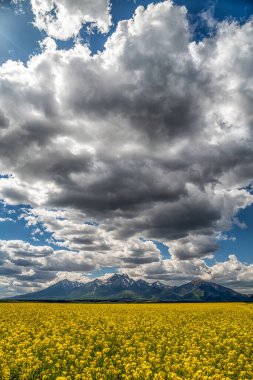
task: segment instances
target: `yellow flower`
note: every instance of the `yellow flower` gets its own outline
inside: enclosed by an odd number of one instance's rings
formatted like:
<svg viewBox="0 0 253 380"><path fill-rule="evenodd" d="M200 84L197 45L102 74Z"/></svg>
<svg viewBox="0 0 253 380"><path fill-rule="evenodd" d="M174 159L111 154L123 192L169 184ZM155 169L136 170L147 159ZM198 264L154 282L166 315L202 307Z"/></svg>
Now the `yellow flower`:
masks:
<svg viewBox="0 0 253 380"><path fill-rule="evenodd" d="M111 304L8 304L0 303L0 380L9 380L13 378L24 380L34 379L41 380L114 380L118 379L141 380L181 380L229 380L233 379L244 380L253 379L253 364L252 360L253 338L252 326L253 314L253 305L237 304L123 304L119 305Z"/></svg>

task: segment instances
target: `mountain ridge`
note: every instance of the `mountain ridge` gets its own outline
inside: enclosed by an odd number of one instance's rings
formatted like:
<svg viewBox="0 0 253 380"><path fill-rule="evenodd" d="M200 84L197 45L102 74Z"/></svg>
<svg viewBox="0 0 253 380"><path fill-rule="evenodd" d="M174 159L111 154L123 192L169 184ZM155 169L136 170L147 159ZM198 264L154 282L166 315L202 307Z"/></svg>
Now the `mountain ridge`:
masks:
<svg viewBox="0 0 253 380"><path fill-rule="evenodd" d="M119 301L131 301L182 302L239 302L250 301L252 297L237 292L229 288L210 282L197 279L179 286L170 286L158 281L151 283L141 279L135 280L126 274L115 273L105 279L97 278L85 283L65 279L44 289L34 292L8 298L8 300L25 301Z"/></svg>

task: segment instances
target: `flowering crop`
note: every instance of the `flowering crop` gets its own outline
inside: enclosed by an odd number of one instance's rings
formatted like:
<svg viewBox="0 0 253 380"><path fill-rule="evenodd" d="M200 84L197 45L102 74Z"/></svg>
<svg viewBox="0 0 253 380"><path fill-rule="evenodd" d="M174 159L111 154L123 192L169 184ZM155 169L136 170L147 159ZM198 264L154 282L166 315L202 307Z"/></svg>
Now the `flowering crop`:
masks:
<svg viewBox="0 0 253 380"><path fill-rule="evenodd" d="M0 380L7 380L75 380L130 379L147 380L178 379L248 380L253 379L253 305L246 304L83 304L1 303L0 308Z"/></svg>

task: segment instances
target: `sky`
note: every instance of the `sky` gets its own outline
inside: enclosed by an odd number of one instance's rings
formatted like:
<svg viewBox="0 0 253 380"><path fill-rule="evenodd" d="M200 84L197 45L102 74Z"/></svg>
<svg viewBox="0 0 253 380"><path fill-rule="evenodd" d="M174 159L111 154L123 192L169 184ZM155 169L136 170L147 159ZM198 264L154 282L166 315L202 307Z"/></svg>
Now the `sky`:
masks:
<svg viewBox="0 0 253 380"><path fill-rule="evenodd" d="M178 285L197 278L218 283L248 294L253 294L253 177L253 106L253 2L246 0L195 1L103 0L0 0L0 298L39 290L65 278L85 282L95 277L118 271L149 281L159 280L171 285Z"/></svg>

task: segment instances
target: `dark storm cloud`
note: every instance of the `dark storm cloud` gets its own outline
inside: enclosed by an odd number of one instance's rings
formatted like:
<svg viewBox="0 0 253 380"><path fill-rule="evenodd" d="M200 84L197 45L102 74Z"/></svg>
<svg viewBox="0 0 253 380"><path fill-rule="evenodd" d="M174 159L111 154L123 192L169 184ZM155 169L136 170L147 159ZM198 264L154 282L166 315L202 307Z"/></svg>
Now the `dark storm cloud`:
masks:
<svg viewBox="0 0 253 380"><path fill-rule="evenodd" d="M47 272L38 270L32 272L32 274L28 273L26 274L25 272L21 274L16 275L15 278L20 281L29 282L33 282L36 284L37 282L42 283L43 283L54 280L56 277L56 273L51 272Z"/></svg>
<svg viewBox="0 0 253 380"><path fill-rule="evenodd" d="M216 206L209 203L207 199L194 199L189 198L184 201L183 198L179 205L175 204L165 207L161 205L155 208L147 223L151 227L148 234L151 236L161 237L167 235L168 239L173 239L178 238L190 231L193 231L201 229L206 229L211 227L215 227L215 222L221 217L221 212Z"/></svg>
<svg viewBox="0 0 253 380"><path fill-rule="evenodd" d="M125 213L129 211L141 210L151 203L159 201L170 202L176 201L182 196L187 194L185 184L178 173L171 172L168 177L168 172L159 168L159 162L145 157L139 157L137 153L134 158L126 156L118 160L109 159L105 157L102 161L104 165L97 171L95 163L90 167L90 171L94 173L94 177L91 183L87 182L79 182L77 177L72 179L63 175L65 181L61 193L55 198L51 198L51 204L61 207L71 204L80 209L87 210L92 214L105 215L115 211ZM63 165L62 169L66 169ZM61 170L58 178L60 178Z"/></svg>
<svg viewBox="0 0 253 380"><path fill-rule="evenodd" d="M6 198L17 203L21 204L26 202L27 200L27 195L25 191L9 188L2 190L2 195L4 199Z"/></svg>
<svg viewBox="0 0 253 380"><path fill-rule="evenodd" d="M0 109L0 128L4 128L2 129L8 128L9 124L9 120Z"/></svg>
<svg viewBox="0 0 253 380"><path fill-rule="evenodd" d="M11 268L3 266L1 267L0 268L0 274L1 276L12 277L18 277L22 271L19 269L15 267Z"/></svg>
<svg viewBox="0 0 253 380"><path fill-rule="evenodd" d="M53 255L55 256L48 260L47 264L44 269L46 273L51 271L55 272L64 271L88 272L96 269L96 263L88 257L87 256L85 257L76 253L72 253L68 254L65 252L63 255L59 254Z"/></svg>
<svg viewBox="0 0 253 380"><path fill-rule="evenodd" d="M133 257L130 256L123 260L125 264L129 264L135 267L139 265L145 264L152 263L155 261L159 262L159 258L157 256L155 259L152 257L143 257L139 256ZM128 265L123 265L126 267L128 267Z"/></svg>
<svg viewBox="0 0 253 380"><path fill-rule="evenodd" d="M221 211L219 203L211 202L200 193L196 193L196 195L191 197L183 197L177 202L171 202L165 205L163 202L154 203L152 208L145 209L140 216L137 215L133 218L126 220L121 218L115 219L115 224L113 228L119 235L123 239L134 234L139 234L143 233L145 237L155 240L156 239L161 239L172 240L181 238L192 232L197 232L202 231L207 234L211 232L215 227L216 223L221 219Z"/></svg>
<svg viewBox="0 0 253 380"><path fill-rule="evenodd" d="M122 50L115 65L103 61L104 57L95 61L85 69L81 66L76 58L71 59L71 66L64 68L65 77L70 77L73 68L77 74L75 78L71 80L68 90L64 92L63 101L70 106L71 110L77 114L88 115L96 120L103 118L118 117L128 121L130 128L135 128L132 132L144 138L163 140L179 137L199 131L201 119L201 110L204 93L196 84L201 80L188 53L189 33L184 11L174 8L166 9L163 4L165 14L159 13L159 21L157 21L158 13L153 9L146 13L139 10L134 21L140 24L137 32L133 24L122 20L115 33L106 44L105 60L112 53L117 53L117 48ZM109 70L105 65L110 65ZM81 85L85 82L86 86Z"/></svg>
<svg viewBox="0 0 253 380"><path fill-rule="evenodd" d="M15 258L10 261L15 265L21 267L37 267L41 266L41 263L39 261L33 260L32 259L28 260L21 258ZM20 255L22 255L22 252L20 252Z"/></svg>
<svg viewBox="0 0 253 380"><path fill-rule="evenodd" d="M202 231L198 234L189 234L185 237L170 242L170 252L171 256L180 260L187 260L197 258L201 258L205 257L208 258L212 258L214 253L218 248L217 240L216 236L211 234L211 231Z"/></svg>

